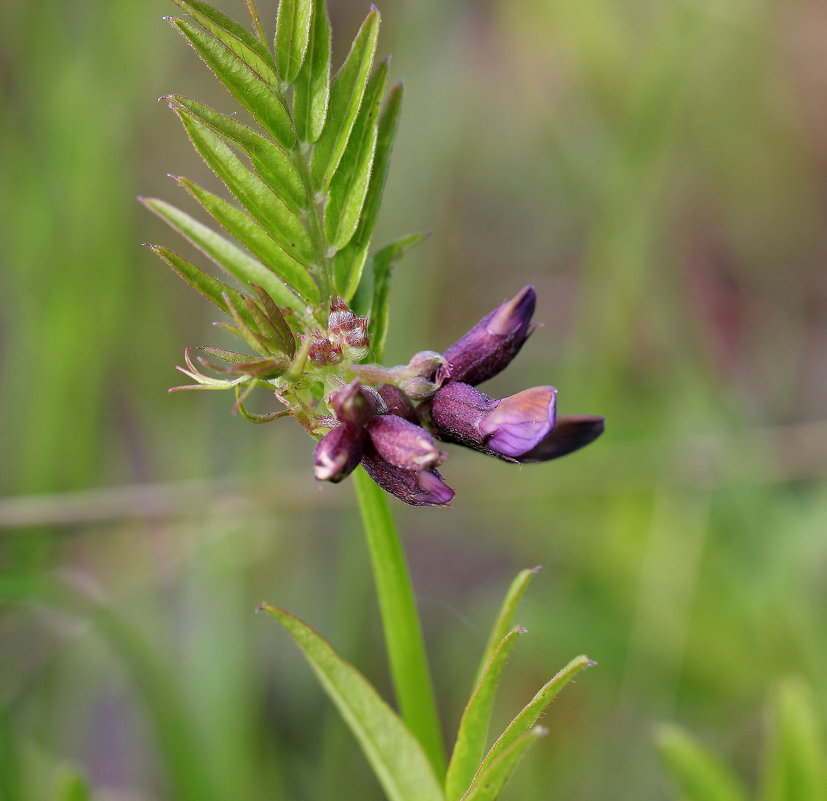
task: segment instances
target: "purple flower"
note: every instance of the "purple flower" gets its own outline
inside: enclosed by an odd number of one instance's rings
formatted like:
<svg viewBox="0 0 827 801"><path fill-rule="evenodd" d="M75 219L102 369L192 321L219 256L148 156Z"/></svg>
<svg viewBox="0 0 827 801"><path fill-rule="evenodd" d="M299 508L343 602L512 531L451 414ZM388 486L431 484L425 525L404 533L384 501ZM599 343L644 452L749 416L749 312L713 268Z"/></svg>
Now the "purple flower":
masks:
<svg viewBox="0 0 827 801"><path fill-rule="evenodd" d="M501 400L494 399L465 383L453 382L440 389L434 397L431 407L431 420L438 435L444 440L456 442L497 457L514 461L539 446L554 428L556 416L556 388L548 386L535 387Z"/></svg>
<svg viewBox="0 0 827 801"><path fill-rule="evenodd" d="M557 417L555 425L551 432L533 448L519 457L518 461L525 463L545 462L571 453L591 443L603 433L605 421L603 417L586 415L568 415Z"/></svg>
<svg viewBox="0 0 827 801"><path fill-rule="evenodd" d="M331 430L318 441L314 453L314 475L317 480L337 483L341 481L351 473L361 461L366 443L366 435L363 429L345 423L341 423Z"/></svg>
<svg viewBox="0 0 827 801"><path fill-rule="evenodd" d="M362 464L369 476L383 489L409 505L418 506L444 506L451 501L455 493L442 479L439 473L434 469L416 471L399 468L382 459L373 449L368 448L362 458Z"/></svg>
<svg viewBox="0 0 827 801"><path fill-rule="evenodd" d="M367 426L368 435L376 452L382 459L399 468L407 470L421 470L435 467L446 459L446 454L439 451L431 434L421 427L398 416L389 414L375 417Z"/></svg>
<svg viewBox="0 0 827 801"><path fill-rule="evenodd" d="M531 332L531 321L536 303L536 293L533 287L526 286L510 300L497 307L443 353L449 366L441 368L437 375L439 379L476 385L496 375L510 363L522 347Z"/></svg>

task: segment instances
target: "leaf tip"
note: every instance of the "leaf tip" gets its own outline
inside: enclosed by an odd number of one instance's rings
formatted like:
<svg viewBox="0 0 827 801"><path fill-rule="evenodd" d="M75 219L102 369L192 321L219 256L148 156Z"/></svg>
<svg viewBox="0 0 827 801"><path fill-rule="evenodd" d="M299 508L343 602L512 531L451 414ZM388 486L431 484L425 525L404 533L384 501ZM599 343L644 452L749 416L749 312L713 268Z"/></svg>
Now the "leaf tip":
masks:
<svg viewBox="0 0 827 801"><path fill-rule="evenodd" d="M541 571L542 569L542 565L537 565L529 569L530 573L535 575Z"/></svg>

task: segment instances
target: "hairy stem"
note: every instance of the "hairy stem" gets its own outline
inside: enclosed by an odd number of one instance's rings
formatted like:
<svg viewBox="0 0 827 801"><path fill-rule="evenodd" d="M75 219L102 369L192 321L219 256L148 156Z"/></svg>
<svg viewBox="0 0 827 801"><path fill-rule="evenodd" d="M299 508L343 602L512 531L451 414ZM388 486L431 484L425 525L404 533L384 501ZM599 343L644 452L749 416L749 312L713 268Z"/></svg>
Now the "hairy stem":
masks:
<svg viewBox="0 0 827 801"><path fill-rule="evenodd" d="M444 747L418 613L407 563L384 492L374 484L360 466L354 475L362 521L370 553L391 673L401 716L423 747L437 775L442 778L445 774L445 760Z"/></svg>

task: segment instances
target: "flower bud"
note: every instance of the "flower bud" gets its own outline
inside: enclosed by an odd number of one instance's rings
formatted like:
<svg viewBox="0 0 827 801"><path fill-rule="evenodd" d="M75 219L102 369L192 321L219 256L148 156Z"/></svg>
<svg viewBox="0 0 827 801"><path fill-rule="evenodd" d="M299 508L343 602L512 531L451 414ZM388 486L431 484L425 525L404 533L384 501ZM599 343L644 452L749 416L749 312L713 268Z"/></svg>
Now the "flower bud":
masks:
<svg viewBox="0 0 827 801"><path fill-rule="evenodd" d="M331 396L329 400L330 405L339 421L358 427L364 427L377 414L378 408L377 399L373 391L363 387L359 381L355 380Z"/></svg>
<svg viewBox="0 0 827 801"><path fill-rule="evenodd" d="M330 335L344 353L347 358L354 361L359 361L367 355L369 349L368 320L355 314L340 297L330 300L330 313L328 319L328 330Z"/></svg>
<svg viewBox="0 0 827 801"><path fill-rule="evenodd" d="M448 365L440 369L437 375L438 382L448 380L476 385L494 376L507 366L519 351L530 333L530 324L536 303L536 294L532 286L526 286L515 297L493 310L462 337L443 352Z"/></svg>
<svg viewBox="0 0 827 801"><path fill-rule="evenodd" d="M586 415L565 415L557 418L554 428L536 445L529 451L517 457L520 463L532 463L549 461L571 453L589 444L599 437L604 431L605 421L603 417Z"/></svg>
<svg viewBox="0 0 827 801"><path fill-rule="evenodd" d="M438 450L431 434L419 426L395 415L383 415L374 418L368 425L368 431L373 447L384 460L397 467L407 470L421 470L434 467L444 461L446 455Z"/></svg>
<svg viewBox="0 0 827 801"><path fill-rule="evenodd" d="M493 399L467 384L451 383L436 392L431 408L431 419L438 434L443 438L507 460L516 460L539 444L554 429L556 412L556 389L549 386L534 387L501 400Z"/></svg>
<svg viewBox="0 0 827 801"><path fill-rule="evenodd" d="M314 453L314 475L317 480L338 483L351 473L360 462L363 454L367 437L363 429L346 424L340 424L322 437L317 444Z"/></svg>
<svg viewBox="0 0 827 801"><path fill-rule="evenodd" d="M393 465L380 457L370 446L363 455L362 464L369 476L383 489L409 505L418 506L443 506L451 501L455 493L442 479L440 475L435 469L418 471L403 469Z"/></svg>
<svg viewBox="0 0 827 801"><path fill-rule="evenodd" d="M417 424L418 420L415 408L405 393L397 387L390 384L384 384L378 387L378 392L385 404L387 409L387 413L401 417L412 423Z"/></svg>
<svg viewBox="0 0 827 801"><path fill-rule="evenodd" d="M339 364L343 360L342 347L338 342L333 342L325 336L320 331L314 331L313 338L308 351L308 358L317 365L322 366Z"/></svg>

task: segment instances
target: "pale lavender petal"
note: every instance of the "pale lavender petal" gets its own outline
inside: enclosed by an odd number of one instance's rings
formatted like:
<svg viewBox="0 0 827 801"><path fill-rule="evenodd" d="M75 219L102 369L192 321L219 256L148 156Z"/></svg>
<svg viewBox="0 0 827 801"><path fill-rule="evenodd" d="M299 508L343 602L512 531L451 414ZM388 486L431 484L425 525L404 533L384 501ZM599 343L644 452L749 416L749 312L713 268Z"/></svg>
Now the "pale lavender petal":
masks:
<svg viewBox="0 0 827 801"><path fill-rule="evenodd" d="M532 449L546 437L555 425L556 399L556 388L548 386L532 388L501 400L494 410L486 416L479 426L482 434L491 436L485 441L486 448L504 456L516 458Z"/></svg>

